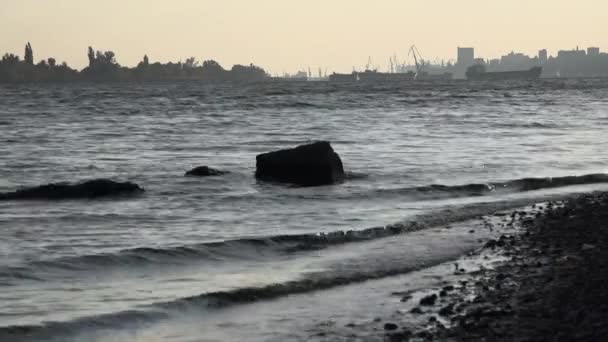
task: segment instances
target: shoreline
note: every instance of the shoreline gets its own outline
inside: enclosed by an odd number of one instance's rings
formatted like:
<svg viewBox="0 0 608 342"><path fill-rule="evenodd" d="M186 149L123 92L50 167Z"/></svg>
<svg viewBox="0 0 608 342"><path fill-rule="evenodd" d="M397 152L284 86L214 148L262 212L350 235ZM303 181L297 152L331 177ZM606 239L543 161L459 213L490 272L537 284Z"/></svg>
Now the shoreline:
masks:
<svg viewBox="0 0 608 342"><path fill-rule="evenodd" d="M532 205L533 211L516 211L505 217L501 227L519 225L521 230L513 234L503 234L497 239L491 240L476 254L479 259L485 253L506 257L506 261L494 268L484 268L468 273L465 279L434 290L424 297L420 298L409 314L426 317L425 323L412 327L389 318L380 320L386 341L599 341L608 336L608 290L605 286L608 282L608 247L608 192L594 192L540 205ZM454 274L467 272L456 265Z"/></svg>

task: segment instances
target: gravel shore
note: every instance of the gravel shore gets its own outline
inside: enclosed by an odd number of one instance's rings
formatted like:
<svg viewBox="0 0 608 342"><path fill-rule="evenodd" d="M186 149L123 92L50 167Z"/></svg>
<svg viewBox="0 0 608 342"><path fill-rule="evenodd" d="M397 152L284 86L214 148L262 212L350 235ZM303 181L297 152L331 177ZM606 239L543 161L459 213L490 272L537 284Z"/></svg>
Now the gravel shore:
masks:
<svg viewBox="0 0 608 342"><path fill-rule="evenodd" d="M552 202L536 208L536 213L524 212L514 212L508 219L507 225L516 223L524 227L520 234L506 234L488 242L484 248L508 257L509 261L496 268L473 272L470 277L422 299L413 311L424 309L426 314L430 309L437 314L430 317L428 325L411 330L407 329L401 330L391 325L385 326L387 341L423 341L427 340L450 341L608 341L608 193L594 193L575 197L562 202Z"/></svg>

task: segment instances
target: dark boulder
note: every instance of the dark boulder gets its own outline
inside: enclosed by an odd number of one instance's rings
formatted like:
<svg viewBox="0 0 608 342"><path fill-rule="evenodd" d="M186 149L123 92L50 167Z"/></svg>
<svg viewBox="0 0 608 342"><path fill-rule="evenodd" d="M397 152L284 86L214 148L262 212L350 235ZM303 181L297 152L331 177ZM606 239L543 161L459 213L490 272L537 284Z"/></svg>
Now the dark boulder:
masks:
<svg viewBox="0 0 608 342"><path fill-rule="evenodd" d="M432 294L422 298L420 301L420 305L426 306L430 306L434 305L437 300L438 296L436 294Z"/></svg>
<svg viewBox="0 0 608 342"><path fill-rule="evenodd" d="M218 176L223 175L229 173L227 172L214 169L207 166L199 166L185 173L185 176L197 176L201 177L210 176Z"/></svg>
<svg viewBox="0 0 608 342"><path fill-rule="evenodd" d="M256 178L261 180L274 181L297 184L303 186L308 186L327 185L342 181L345 177L342 161L338 155L332 148L329 142L322 141L306 145L302 145L295 148L276 151L258 155L256 158Z"/></svg>
<svg viewBox="0 0 608 342"><path fill-rule="evenodd" d="M73 199L91 199L103 197L136 194L145 191L139 185L129 182L117 182L106 179L96 179L74 184L66 183L56 183L21 189L13 192L5 193L0 193L0 200L38 200L43 199L50 200Z"/></svg>

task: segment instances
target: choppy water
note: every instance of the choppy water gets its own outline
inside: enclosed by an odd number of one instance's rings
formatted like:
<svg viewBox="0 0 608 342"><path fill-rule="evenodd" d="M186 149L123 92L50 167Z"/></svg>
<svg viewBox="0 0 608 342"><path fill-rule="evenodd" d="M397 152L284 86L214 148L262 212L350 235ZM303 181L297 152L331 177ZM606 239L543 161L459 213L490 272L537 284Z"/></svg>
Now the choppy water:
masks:
<svg viewBox="0 0 608 342"><path fill-rule="evenodd" d="M101 177L138 182L147 192L137 198L50 202L0 202L0 340L68 338L77 329L104 329L96 338L103 339L125 329L135 329L141 322L166 321L168 316L196 306L196 324L224 324L231 319L220 309L246 302L263 302L284 294L303 293L409 272L452 259L477 246L486 233L471 234L466 230L436 228L506 208L527 204L544 196L607 187L608 160L604 151L608 143L608 80L550 80L533 83L438 83L355 85L308 82L212 86L186 83L91 85L0 86L0 193L24 186ZM255 154L305 143L314 140L329 140L341 156L347 170L357 176L344 184L303 189L254 181ZM201 164L232 172L222 177L185 178L183 172ZM188 340L188 336L167 334L164 339ZM274 335L261 327L259 341ZM536 181L532 178L554 177L553 181ZM297 317L296 311L277 313Z"/></svg>

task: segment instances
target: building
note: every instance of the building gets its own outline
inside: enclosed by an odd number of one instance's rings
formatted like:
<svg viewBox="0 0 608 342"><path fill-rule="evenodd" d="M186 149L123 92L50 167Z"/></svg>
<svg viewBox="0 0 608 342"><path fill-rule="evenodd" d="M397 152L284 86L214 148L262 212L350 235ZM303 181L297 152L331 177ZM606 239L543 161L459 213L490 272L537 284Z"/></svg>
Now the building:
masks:
<svg viewBox="0 0 608 342"><path fill-rule="evenodd" d="M579 50L578 48L575 50L562 50L558 51L558 58L571 59L576 59L582 57L584 57L586 54L585 50Z"/></svg>
<svg viewBox="0 0 608 342"><path fill-rule="evenodd" d="M548 54L546 49L541 49L543 50L539 50L538 55L538 60L541 65L543 65L547 63L548 59Z"/></svg>
<svg viewBox="0 0 608 342"><path fill-rule="evenodd" d="M475 55L474 52L474 48L468 47L458 47L457 64L458 64L462 66L469 66L474 64Z"/></svg>
<svg viewBox="0 0 608 342"><path fill-rule="evenodd" d="M474 60L474 64L477 65L484 65L486 64L486 60L485 62L484 58L475 58Z"/></svg>
<svg viewBox="0 0 608 342"><path fill-rule="evenodd" d="M589 47L587 50L587 55L590 56L599 56L600 54L600 49L597 47Z"/></svg>

